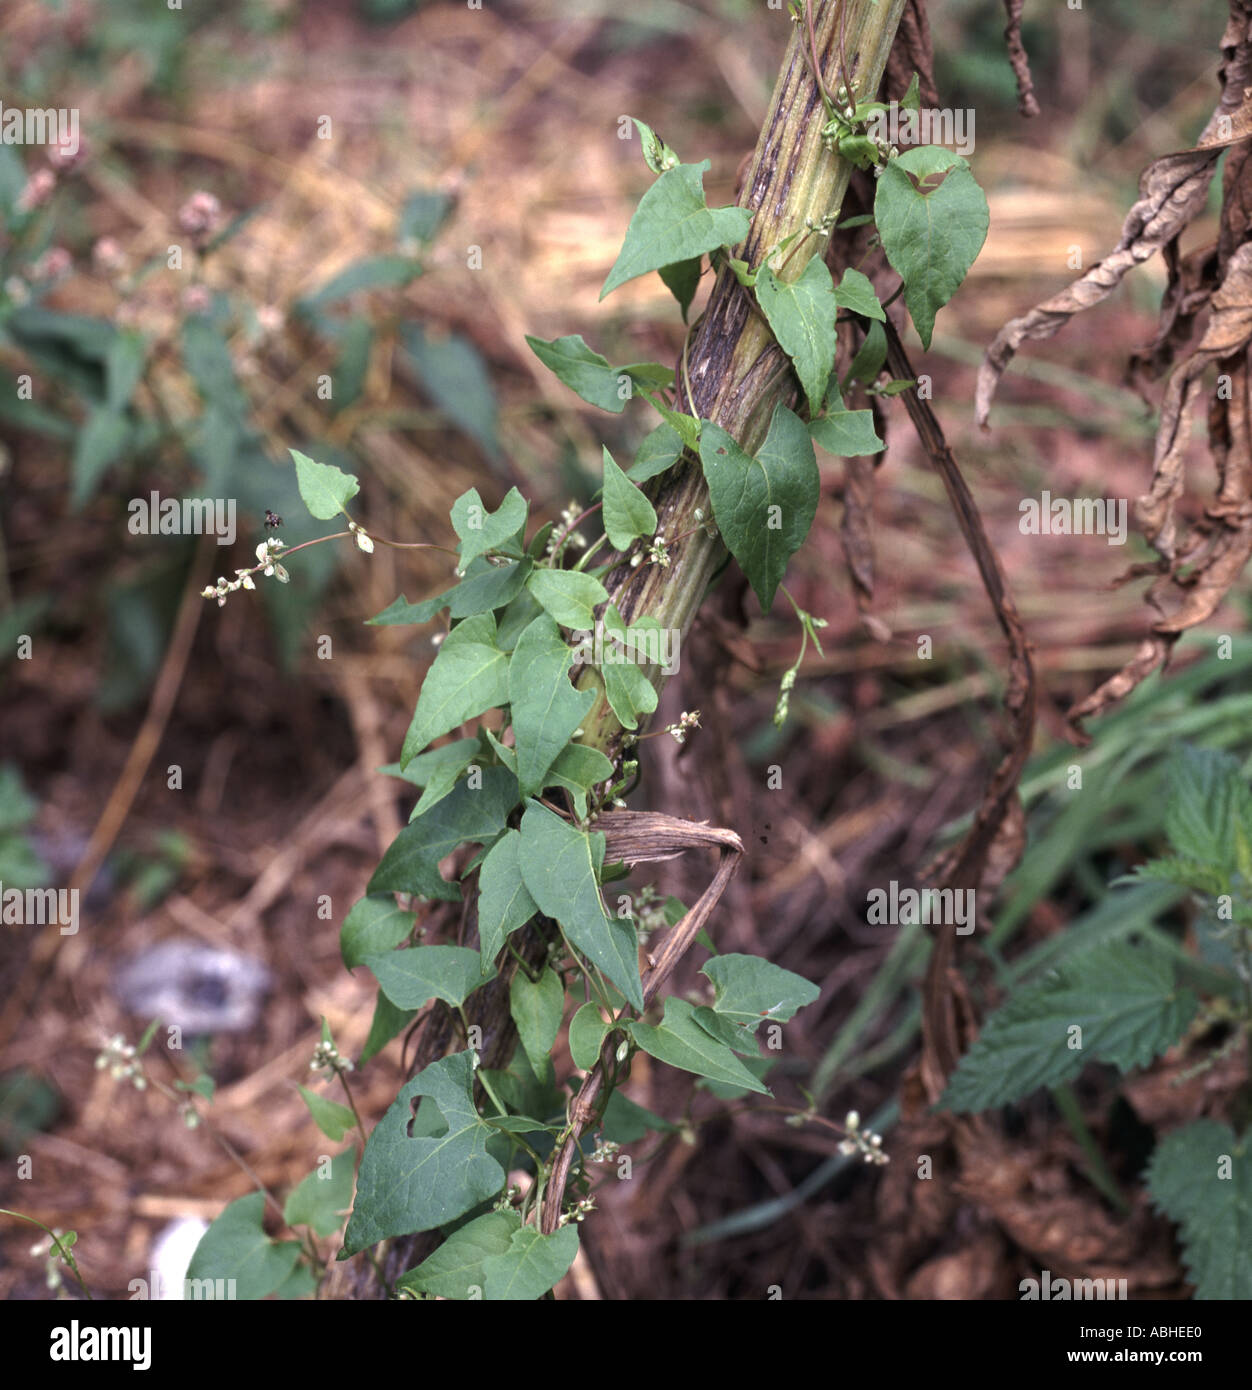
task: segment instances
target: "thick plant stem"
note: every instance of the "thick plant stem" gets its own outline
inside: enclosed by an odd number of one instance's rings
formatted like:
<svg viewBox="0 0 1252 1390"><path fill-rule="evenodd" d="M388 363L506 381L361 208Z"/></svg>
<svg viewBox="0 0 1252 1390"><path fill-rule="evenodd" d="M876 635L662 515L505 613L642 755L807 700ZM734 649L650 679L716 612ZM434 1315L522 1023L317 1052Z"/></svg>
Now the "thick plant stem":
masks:
<svg viewBox="0 0 1252 1390"><path fill-rule="evenodd" d="M795 24L786 58L738 203L754 213L749 235L737 253L754 272L783 239L794 234L782 279L795 280L813 256L823 255L846 192L852 165L826 149L820 136L828 116L810 69L808 27ZM751 453L763 442L775 404L794 401L795 383L782 350L731 269L723 265L686 355L687 378L679 361L676 408L689 411L688 392L700 418L715 421ZM670 566L620 564L604 578L610 596L627 625L646 615L685 635L727 551L719 538L707 535L694 512L711 510L699 460L687 451L676 465L646 487L657 511L660 534L684 538L670 545ZM876 96L906 0L814 0L814 46L828 93L834 94L847 74L855 102ZM582 742L618 759L623 730L601 690L585 721ZM586 666L580 674L579 685L601 684L594 667ZM651 667L650 675L659 690L664 675Z"/></svg>

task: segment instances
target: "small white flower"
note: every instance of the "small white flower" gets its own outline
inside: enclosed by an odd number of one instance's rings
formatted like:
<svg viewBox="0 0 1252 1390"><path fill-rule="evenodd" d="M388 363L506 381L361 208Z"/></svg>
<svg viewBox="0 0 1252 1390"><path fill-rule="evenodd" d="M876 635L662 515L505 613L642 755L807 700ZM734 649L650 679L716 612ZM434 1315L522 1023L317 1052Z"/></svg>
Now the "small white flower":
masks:
<svg viewBox="0 0 1252 1390"><path fill-rule="evenodd" d="M374 541L362 530L358 529L356 532L356 542L359 549L366 553L373 553L374 549Z"/></svg>

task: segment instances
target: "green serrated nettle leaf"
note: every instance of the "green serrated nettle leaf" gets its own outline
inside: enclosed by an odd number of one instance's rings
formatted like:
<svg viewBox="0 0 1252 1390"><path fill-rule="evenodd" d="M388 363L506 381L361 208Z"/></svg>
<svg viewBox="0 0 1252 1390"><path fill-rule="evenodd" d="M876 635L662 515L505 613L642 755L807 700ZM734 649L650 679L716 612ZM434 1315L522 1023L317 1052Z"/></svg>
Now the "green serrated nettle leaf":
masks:
<svg viewBox="0 0 1252 1390"><path fill-rule="evenodd" d="M1197 1299L1249 1300L1252 1296L1252 1144L1248 1133L1239 1141L1230 1127L1211 1119L1200 1119L1165 1137L1155 1148L1147 1170L1147 1188L1156 1206L1179 1225L1185 1263Z"/></svg>
<svg viewBox="0 0 1252 1390"><path fill-rule="evenodd" d="M796 281L784 282L767 266L762 266L757 276L755 287L757 299L777 340L792 361L813 413L819 409L833 366L837 342L835 321L838 307L831 274L821 257L816 256L809 260Z"/></svg>
<svg viewBox="0 0 1252 1390"><path fill-rule="evenodd" d="M306 508L315 519L329 520L344 512L347 502L359 492L359 483L356 477L346 473L332 465L318 463L295 449L289 449L296 468L298 490Z"/></svg>
<svg viewBox="0 0 1252 1390"><path fill-rule="evenodd" d="M598 750L575 743L569 743L561 750L545 777L545 786L558 786L569 792L574 804L576 814L581 821L587 817L588 795L592 787L613 777L614 767L611 761Z"/></svg>
<svg viewBox="0 0 1252 1390"><path fill-rule="evenodd" d="M743 1025L735 1023L705 1005L693 1008L692 1019L714 1039L725 1044L737 1053L754 1057L759 1055L759 1048L754 1033Z"/></svg>
<svg viewBox="0 0 1252 1390"><path fill-rule="evenodd" d="M552 969L546 968L541 971L537 981L533 981L520 969L510 983L510 1009L521 1042L536 1074L542 1076L550 1074L552 1064L550 1054L560 1028L564 1009L564 988L560 978Z"/></svg>
<svg viewBox="0 0 1252 1390"><path fill-rule="evenodd" d="M637 1009L644 1007L639 973L637 936L630 926L609 918L604 909L597 880L598 867L603 863L604 837L576 829L550 811L531 800L522 818L519 860L524 883L541 912L559 922L571 943L610 979Z"/></svg>
<svg viewBox="0 0 1252 1390"><path fill-rule="evenodd" d="M905 151L888 162L877 182L874 208L876 225L888 260L904 281L904 298L924 348L930 347L935 315L954 295L981 249L989 227L989 210L985 196L963 158L938 146L921 146Z"/></svg>
<svg viewBox="0 0 1252 1390"><path fill-rule="evenodd" d="M557 623L575 630L591 630L594 626L594 608L608 599L607 591L601 582L593 576L580 572L540 567L532 571L525 586Z"/></svg>
<svg viewBox="0 0 1252 1390"><path fill-rule="evenodd" d="M1165 830L1175 851L1181 856L1214 864L1231 873L1239 871L1238 846L1240 829L1246 837L1252 836L1252 792L1241 775L1240 761L1225 752L1186 745L1175 752L1167 769L1168 798L1165 809Z"/></svg>
<svg viewBox="0 0 1252 1390"><path fill-rule="evenodd" d="M625 475L636 483L641 483L665 471L678 461L683 451L683 441L677 430L670 425L663 423L650 432L641 442L632 465Z"/></svg>
<svg viewBox="0 0 1252 1390"><path fill-rule="evenodd" d="M463 779L436 805L403 828L389 847L366 888L368 893L403 892L444 901L460 901L460 885L442 878L438 864L464 841L486 845L504 830L508 814L519 801L517 778L505 767L483 767L480 777Z"/></svg>
<svg viewBox="0 0 1252 1390"><path fill-rule="evenodd" d="M1227 875L1213 864L1172 857L1150 861L1137 865L1132 872L1113 880L1113 886L1144 881L1169 882L1213 898L1227 891L1230 885Z"/></svg>
<svg viewBox="0 0 1252 1390"><path fill-rule="evenodd" d="M390 894L376 897L362 897L350 909L342 925L340 936L341 957L349 970L362 963L366 956L393 949L411 933L415 919L413 912L400 910Z"/></svg>
<svg viewBox="0 0 1252 1390"><path fill-rule="evenodd" d="M483 1301L526 1301L539 1299L562 1278L571 1266L579 1248L578 1227L572 1223L549 1235L543 1235L534 1226L524 1226L512 1235L508 1251L503 1254L487 1256L483 1261L484 1282Z"/></svg>
<svg viewBox="0 0 1252 1390"><path fill-rule="evenodd" d="M767 437L755 458L745 453L727 432L711 421L703 422L700 455L719 532L751 583L764 612L768 612L791 556L805 540L816 512L820 486L819 474L808 429L792 411L780 404L775 408Z"/></svg>
<svg viewBox="0 0 1252 1390"><path fill-rule="evenodd" d="M680 164L662 173L643 196L629 224L623 247L600 293L601 300L623 283L649 272L706 254L720 246L735 246L747 236L752 215L738 207L707 208L703 186L704 173L712 166L708 159L696 164Z"/></svg>
<svg viewBox="0 0 1252 1390"><path fill-rule="evenodd" d="M713 1038L693 1017L694 1006L676 996L666 998L663 1022L657 1027L638 1022L628 1022L625 1027L639 1047L657 1060L689 1072L767 1095L771 1094L742 1063L729 1046Z"/></svg>
<svg viewBox="0 0 1252 1390"><path fill-rule="evenodd" d="M654 362L613 367L606 358L592 350L580 335L568 335L549 342L529 335L525 339L536 355L558 378L589 404L612 413L621 413L628 401L633 399L634 388L655 389L667 387L673 381L673 371Z"/></svg>
<svg viewBox="0 0 1252 1390"><path fill-rule="evenodd" d="M979 1036L950 1079L939 1107L956 1111L979 1111L1017 1100L1037 1090L1073 1078L1090 1060L1111 1063L1124 1072L1147 1063L1180 1039L1199 1007L1195 994L1176 985L1172 958L1147 945L1118 941L1078 953L1039 982L1021 989L986 1021Z"/></svg>
<svg viewBox="0 0 1252 1390"><path fill-rule="evenodd" d="M603 495L603 517L606 533L615 549L624 552L635 538L655 535L657 524L656 512L650 501L630 480L613 459L608 449L603 447L604 486Z"/></svg>
<svg viewBox="0 0 1252 1390"><path fill-rule="evenodd" d="M590 1001L579 1008L570 1023L568 1038L570 1053L575 1066L583 1073L595 1066L605 1037L611 1025L603 1019L599 1005Z"/></svg>
<svg viewBox="0 0 1252 1390"><path fill-rule="evenodd" d="M343 1253L348 1256L389 1237L414 1233L446 1224L500 1192L507 1178L498 1155L505 1155L508 1141L480 1119L473 1100L474 1054L468 1050L438 1060L405 1085L370 1136L361 1161L353 1213L345 1233ZM409 1137L413 1102L419 1095L432 1101L445 1127L441 1134Z"/></svg>
<svg viewBox="0 0 1252 1390"><path fill-rule="evenodd" d="M475 739L463 739L423 755L410 764L410 770L423 758L444 754L424 768L424 789L410 817L411 821L428 811L452 791L467 768L471 767L482 754L481 744Z"/></svg>
<svg viewBox="0 0 1252 1390"><path fill-rule="evenodd" d="M900 109L916 111L920 111L920 83L919 74L915 71L904 96L899 103Z"/></svg>
<svg viewBox="0 0 1252 1390"><path fill-rule="evenodd" d="M526 797L542 789L548 771L594 702L594 691L578 691L571 683L568 674L576 653L564 643L553 617L542 613L520 637L509 667L509 697L518 755L518 781ZM540 574L557 572L537 570L534 579Z"/></svg>
<svg viewBox="0 0 1252 1390"><path fill-rule="evenodd" d="M495 551L518 560L523 558L524 550L520 542L520 534L526 526L529 505L516 486L505 497L497 511L493 513L486 508L476 488L471 488L454 502L451 512L452 524L459 538L460 569L463 574L473 559L490 551Z"/></svg>
<svg viewBox="0 0 1252 1390"><path fill-rule="evenodd" d="M641 138L643 158L652 172L659 175L678 165L680 161L675 151L664 142L651 127L637 118L631 118Z"/></svg>
<svg viewBox="0 0 1252 1390"><path fill-rule="evenodd" d="M518 830L508 830L487 855L480 869L478 913L482 964L484 971L489 969L510 934L531 920L538 909L523 881L519 859L521 836Z"/></svg>
<svg viewBox="0 0 1252 1390"><path fill-rule="evenodd" d="M322 1132L334 1142L340 1142L348 1131L353 1128L356 1122L351 1109L300 1086L299 1091L314 1121Z"/></svg>
<svg viewBox="0 0 1252 1390"><path fill-rule="evenodd" d="M855 268L847 267L839 284L834 290L835 303L840 307L873 320L885 321L885 313L869 278Z"/></svg>
<svg viewBox="0 0 1252 1390"><path fill-rule="evenodd" d="M292 1272L302 1247L295 1241L275 1242L266 1235L262 1224L265 1202L264 1193L254 1193L230 1203L213 1222L198 1244L187 1269L187 1279L235 1280L234 1298L251 1301L263 1299L280 1287Z"/></svg>
<svg viewBox="0 0 1252 1390"><path fill-rule="evenodd" d="M492 614L479 614L461 621L446 637L424 679L412 721L406 735L401 757L401 767L406 767L434 739L455 729L462 723L508 701L508 657L496 644L496 624Z"/></svg>
<svg viewBox="0 0 1252 1390"><path fill-rule="evenodd" d="M451 1233L440 1247L417 1267L397 1279L397 1288L447 1299L462 1301L482 1297L485 1284L483 1261L490 1256L507 1254L512 1236L521 1229L521 1216L516 1210L489 1211Z"/></svg>
<svg viewBox="0 0 1252 1390"><path fill-rule="evenodd" d="M760 957L732 953L718 956L704 965L700 971L715 985L714 1011L733 1022L753 1029L763 1021L788 1022L799 1009L816 1001L820 993L818 987L802 977Z"/></svg>
<svg viewBox="0 0 1252 1390"><path fill-rule="evenodd" d="M702 272L703 258L698 256L667 266L660 267L658 273L662 281L677 301L684 324L688 322L688 313L698 287Z"/></svg>
<svg viewBox="0 0 1252 1390"><path fill-rule="evenodd" d="M871 320L864 340L853 358L843 382L844 390L853 380L870 386L881 371L886 359L887 346L885 332L881 323Z"/></svg>
<svg viewBox="0 0 1252 1390"><path fill-rule="evenodd" d="M692 416L673 410L656 396L649 396L649 400L665 422L678 434L684 447L697 452L699 445L701 422Z"/></svg>
<svg viewBox="0 0 1252 1390"><path fill-rule="evenodd" d="M359 1064L363 1066L410 1024L418 1011L398 1009L380 989L376 998L370 1029L359 1059Z"/></svg>
<svg viewBox="0 0 1252 1390"><path fill-rule="evenodd" d="M374 973L382 990L398 1009L419 1009L435 998L454 1007L458 1006L490 976L483 973L483 963L478 950L456 946L424 945L367 956L363 963Z"/></svg>
<svg viewBox="0 0 1252 1390"><path fill-rule="evenodd" d="M877 434L871 409L834 411L812 420L809 427L812 439L827 452L840 457L849 457L876 454L885 448L884 442Z"/></svg>
<svg viewBox="0 0 1252 1390"><path fill-rule="evenodd" d="M339 1229L352 1203L355 1172L355 1148L350 1148L312 1172L293 1189L284 1206L284 1219L289 1226L308 1225L317 1236L329 1236Z"/></svg>

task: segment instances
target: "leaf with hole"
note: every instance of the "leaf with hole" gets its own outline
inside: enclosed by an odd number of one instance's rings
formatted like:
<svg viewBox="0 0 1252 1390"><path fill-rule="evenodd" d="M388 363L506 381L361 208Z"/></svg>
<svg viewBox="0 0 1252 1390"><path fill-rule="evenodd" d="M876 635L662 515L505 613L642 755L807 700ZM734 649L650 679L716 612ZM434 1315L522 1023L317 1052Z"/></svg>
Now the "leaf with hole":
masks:
<svg viewBox="0 0 1252 1390"><path fill-rule="evenodd" d="M370 1136L360 1163L354 1209L343 1241L347 1256L387 1238L431 1229L450 1222L500 1192L507 1178L501 1161L507 1156L507 1141L479 1118L473 1098L474 1054L467 1050L438 1060L405 1085ZM413 1100L428 1096L441 1123L439 1132L410 1138L410 1124L414 1123Z"/></svg>

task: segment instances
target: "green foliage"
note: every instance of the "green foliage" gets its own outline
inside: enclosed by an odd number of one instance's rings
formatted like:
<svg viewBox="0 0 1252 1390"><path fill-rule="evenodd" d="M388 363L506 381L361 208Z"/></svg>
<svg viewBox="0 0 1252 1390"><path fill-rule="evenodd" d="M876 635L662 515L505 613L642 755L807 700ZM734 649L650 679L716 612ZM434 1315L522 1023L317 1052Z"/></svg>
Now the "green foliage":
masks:
<svg viewBox="0 0 1252 1390"><path fill-rule="evenodd" d="M662 1062L696 1074L766 1095L771 1094L736 1056L732 1048L705 1029L697 1019L695 1006L675 995L667 999L662 1023L657 1027L634 1021L626 1025L628 1033L641 1049Z"/></svg>
<svg viewBox="0 0 1252 1390"><path fill-rule="evenodd" d="M350 1148L329 1161L326 1172L320 1167L308 1175L290 1194L284 1207L284 1219L289 1226L307 1225L317 1236L329 1236L339 1229L352 1202L355 1173L355 1150Z"/></svg>
<svg viewBox="0 0 1252 1390"><path fill-rule="evenodd" d="M359 492L359 483L356 478L331 465L316 462L297 450L291 448L290 453L295 464L300 495L310 514L320 520L332 519L345 510L347 502Z"/></svg>
<svg viewBox="0 0 1252 1390"><path fill-rule="evenodd" d="M632 399L634 385L649 389L664 388L673 381L673 371L655 363L635 364L619 367L612 367L606 358L591 350L580 335L571 335L548 342L528 335L526 341L539 359L565 384L591 405L613 413L621 413L628 401Z"/></svg>
<svg viewBox="0 0 1252 1390"><path fill-rule="evenodd" d="M981 249L990 223L987 200L962 157L936 146L923 146L908 150L888 162L879 179L875 196L875 221L887 258L904 280L904 299L924 347L929 348L936 313L956 292Z"/></svg>
<svg viewBox="0 0 1252 1390"><path fill-rule="evenodd" d="M355 1118L350 1108L343 1106L302 1086L298 1088L314 1121L322 1132L334 1142L341 1142L345 1135L355 1124Z"/></svg>
<svg viewBox="0 0 1252 1390"><path fill-rule="evenodd" d="M519 639L509 665L509 702L518 742L518 784L522 798L540 792L550 768L593 703L594 692L575 690L567 676L575 655L562 639L556 622L549 614L542 614L530 624ZM557 577L568 572L541 570L535 573ZM574 626L591 627L590 609L587 623L573 621ZM569 574L569 579L584 579L588 576Z"/></svg>
<svg viewBox="0 0 1252 1390"><path fill-rule="evenodd" d="M764 611L768 611L791 556L804 541L816 513L820 480L808 429L796 415L781 404L775 408L768 434L755 458L747 455L727 432L711 421L703 422L700 455L718 527L728 548L742 567Z"/></svg>
<svg viewBox="0 0 1252 1390"><path fill-rule="evenodd" d="M603 499L603 513L605 530L611 544L619 551L625 551L633 540L641 536L651 537L655 534L657 523L656 512L649 500L618 466L605 446L603 450L604 484Z"/></svg>
<svg viewBox="0 0 1252 1390"><path fill-rule="evenodd" d="M37 803L25 790L19 770L11 763L2 763L0 767L0 882L11 888L24 889L41 886L49 881L50 871L40 858L29 838L26 829L34 819L38 809Z"/></svg>
<svg viewBox="0 0 1252 1390"><path fill-rule="evenodd" d="M601 300L621 285L638 276L696 258L724 246L734 246L746 237L752 216L739 207L707 208L702 180L711 163L707 159L698 164L679 164L663 172L645 193L629 225L623 247L600 292Z"/></svg>
<svg viewBox="0 0 1252 1390"><path fill-rule="evenodd" d="M294 1241L274 1241L266 1235L262 1222L265 1205L264 1193L254 1193L229 1204L210 1226L198 1245L187 1270L188 1280L235 1280L235 1296L242 1300L260 1300L277 1291L292 1273L300 1254L300 1245Z"/></svg>
<svg viewBox="0 0 1252 1390"><path fill-rule="evenodd" d="M1240 1031L1250 1026L1244 987L1252 960L1252 906L1247 887L1252 866L1252 797L1239 760L1215 748L1177 747L1166 768L1163 822L1172 853L1143 865L1118 883L1163 883L1198 895L1202 907L1201 940L1212 966L1203 969L1168 936L1149 928L1138 941L1102 932L1094 919L1081 933L1076 951L1067 940L1052 954L1058 962L1038 980L1017 988L984 1025L979 1037L953 1074L940 1104L952 1110L979 1110L1023 1097L1040 1086L1054 1086L1077 1074L1087 1060L1107 1061L1123 1072L1145 1064L1183 1037L1201 1007L1197 994L1177 982L1180 970L1216 991L1221 1016L1235 1010ZM1225 1125L1205 1118L1160 1139L1145 1177L1155 1205L1178 1224L1188 1269L1198 1298L1246 1298L1252 1295L1252 1260L1247 1233L1252 1229L1252 1169L1246 1142Z"/></svg>
<svg viewBox="0 0 1252 1390"><path fill-rule="evenodd" d="M465 619L447 636L426 676L403 747L400 764L405 768L432 740L458 727L462 723L508 701L508 657L496 644L496 622L490 613Z"/></svg>
<svg viewBox="0 0 1252 1390"><path fill-rule="evenodd" d="M572 945L609 978L636 1008L642 1009L643 1001L637 961L637 941L633 928L605 914L596 874L603 861L604 837L574 828L552 812L532 801L522 817L519 857L523 882L540 911L559 923Z"/></svg>
<svg viewBox="0 0 1252 1390"><path fill-rule="evenodd" d="M1198 1299L1247 1300L1252 1297L1252 1148L1248 1132L1239 1141L1229 1126L1210 1119L1201 1119L1166 1137L1155 1149L1146 1176L1148 1190L1157 1208L1178 1224L1187 1268Z"/></svg>
<svg viewBox="0 0 1252 1390"><path fill-rule="evenodd" d="M364 962L377 978L381 989L398 1009L417 1010L435 998L457 1007L484 981L480 952L468 948L443 945L421 945L369 956Z"/></svg>
<svg viewBox="0 0 1252 1390"><path fill-rule="evenodd" d="M759 271L755 286L757 299L778 342L791 359L812 411L820 409L834 362L837 344L835 324L838 303L831 273L819 255L808 261L799 277L790 282L784 282L766 266Z"/></svg>
<svg viewBox="0 0 1252 1390"><path fill-rule="evenodd" d="M406 1084L368 1139L359 1169L356 1198L344 1241L344 1252L349 1255L389 1237L432 1229L452 1221L499 1192L506 1178L502 1162L508 1143L479 1117L473 1098L473 1054L467 1050L440 1059ZM431 1133L417 1133L430 1101L435 1109ZM419 1097L427 1097L415 1122L411 1102Z"/></svg>
<svg viewBox="0 0 1252 1390"><path fill-rule="evenodd" d="M569 1225L549 1236L543 1236L532 1227L522 1227L520 1215L512 1210L492 1211L458 1228L428 1259L399 1279L397 1287L411 1293L451 1299L530 1300L540 1298L564 1276L578 1251L578 1228Z"/></svg>
<svg viewBox="0 0 1252 1390"><path fill-rule="evenodd" d="M1146 1064L1179 1039L1198 1009L1198 1000L1190 990L1177 987L1172 959L1152 948L1117 941L1076 956L1036 985L1021 990L985 1022L979 1037L950 1079L940 1104L956 1111L980 1110L1023 1097L1037 1088L1073 1078L1088 1061L1108 1061L1124 1071Z"/></svg>

